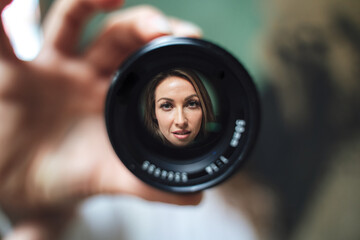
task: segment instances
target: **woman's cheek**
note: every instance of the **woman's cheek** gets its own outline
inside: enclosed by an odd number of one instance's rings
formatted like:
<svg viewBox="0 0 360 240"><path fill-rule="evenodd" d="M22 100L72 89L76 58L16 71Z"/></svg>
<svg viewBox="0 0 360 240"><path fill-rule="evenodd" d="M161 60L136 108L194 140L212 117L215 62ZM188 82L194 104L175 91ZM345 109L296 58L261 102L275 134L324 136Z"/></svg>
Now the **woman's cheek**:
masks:
<svg viewBox="0 0 360 240"><path fill-rule="evenodd" d="M199 111L198 120L197 118L198 126L199 130L200 130L202 119L202 111Z"/></svg>
<svg viewBox="0 0 360 240"><path fill-rule="evenodd" d="M171 123L171 112L161 111L159 111L157 115L157 118L159 126L161 129L165 129L169 128L169 127Z"/></svg>
<svg viewBox="0 0 360 240"><path fill-rule="evenodd" d="M193 126L197 128L196 129L200 128L202 119L202 111L200 110L194 110L196 111L192 111L191 115L190 113L191 121Z"/></svg>

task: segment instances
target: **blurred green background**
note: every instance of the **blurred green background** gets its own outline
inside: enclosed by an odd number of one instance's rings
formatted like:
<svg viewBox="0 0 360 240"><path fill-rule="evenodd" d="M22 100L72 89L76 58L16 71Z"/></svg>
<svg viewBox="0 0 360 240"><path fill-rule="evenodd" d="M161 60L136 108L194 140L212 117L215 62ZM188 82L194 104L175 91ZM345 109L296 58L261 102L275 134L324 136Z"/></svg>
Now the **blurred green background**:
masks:
<svg viewBox="0 0 360 240"><path fill-rule="evenodd" d="M222 1L210 0L196 0L198 1L186 0L179 1L173 0L151 0L147 1L139 0L128 0L124 7L128 7L141 4L148 4L156 7L164 12L165 14L190 21L196 24L202 28L204 34L204 38L221 46L230 52L242 62L254 78L259 79L258 65L254 52L258 47L258 43L256 40L261 31L262 23L259 2L251 0L226 0Z"/></svg>

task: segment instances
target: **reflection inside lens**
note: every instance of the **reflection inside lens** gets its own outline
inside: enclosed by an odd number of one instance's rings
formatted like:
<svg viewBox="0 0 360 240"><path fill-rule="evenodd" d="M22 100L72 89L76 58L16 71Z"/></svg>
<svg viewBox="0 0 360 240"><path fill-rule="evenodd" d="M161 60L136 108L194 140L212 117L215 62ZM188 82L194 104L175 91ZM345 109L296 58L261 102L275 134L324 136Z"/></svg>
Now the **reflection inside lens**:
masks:
<svg viewBox="0 0 360 240"><path fill-rule="evenodd" d="M218 131L219 127L215 121L214 106L211 98L208 90L209 86L205 87L204 81L202 76L193 70L181 68L177 68L161 72L151 79L145 91L143 102L144 114L143 114L146 127L155 137L161 140L165 144L177 147L183 147L200 141L207 135L208 131Z"/></svg>

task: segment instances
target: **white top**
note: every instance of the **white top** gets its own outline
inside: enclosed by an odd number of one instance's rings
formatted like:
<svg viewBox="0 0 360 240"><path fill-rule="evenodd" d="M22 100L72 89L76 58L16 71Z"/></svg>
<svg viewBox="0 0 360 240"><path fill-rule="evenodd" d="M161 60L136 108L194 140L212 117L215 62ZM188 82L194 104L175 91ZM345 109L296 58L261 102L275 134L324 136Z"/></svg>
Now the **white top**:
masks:
<svg viewBox="0 0 360 240"><path fill-rule="evenodd" d="M240 211L230 207L218 196L218 192L214 190L208 190L205 194L202 203L198 206L178 206L153 202L149 202L133 197L126 196L110 197L101 196L90 199L81 207L78 217L73 222L68 230L64 240L76 240L80 239L95 240L120 240L124 239L137 240L182 240L186 239L227 240L239 239L244 240L253 240L257 239L253 228L249 222Z"/></svg>

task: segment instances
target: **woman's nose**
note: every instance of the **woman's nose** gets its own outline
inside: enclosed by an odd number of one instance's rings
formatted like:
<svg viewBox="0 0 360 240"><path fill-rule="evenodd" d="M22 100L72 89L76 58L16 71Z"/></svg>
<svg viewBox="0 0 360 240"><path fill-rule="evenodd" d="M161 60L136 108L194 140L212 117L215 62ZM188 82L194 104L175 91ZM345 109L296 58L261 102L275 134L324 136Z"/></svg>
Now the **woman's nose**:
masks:
<svg viewBox="0 0 360 240"><path fill-rule="evenodd" d="M181 109L179 109L176 114L175 118L175 122L174 120L176 126L181 127L187 126L187 119L185 114L183 110Z"/></svg>

